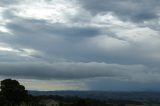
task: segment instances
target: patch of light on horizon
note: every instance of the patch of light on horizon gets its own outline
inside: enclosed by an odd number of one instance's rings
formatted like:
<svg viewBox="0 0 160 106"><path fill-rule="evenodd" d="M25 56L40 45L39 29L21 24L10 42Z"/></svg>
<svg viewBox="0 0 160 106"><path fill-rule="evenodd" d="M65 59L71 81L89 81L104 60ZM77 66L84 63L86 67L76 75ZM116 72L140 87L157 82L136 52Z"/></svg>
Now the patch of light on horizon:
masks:
<svg viewBox="0 0 160 106"><path fill-rule="evenodd" d="M29 90L38 90L43 91L41 90L46 91L61 90L76 90L74 89L79 90L87 90L89 89L87 85L84 83L79 81L67 80L68 81L64 80L66 81L62 80L46 80L48 81L43 80L27 79L19 79L20 82L25 85L26 89Z"/></svg>

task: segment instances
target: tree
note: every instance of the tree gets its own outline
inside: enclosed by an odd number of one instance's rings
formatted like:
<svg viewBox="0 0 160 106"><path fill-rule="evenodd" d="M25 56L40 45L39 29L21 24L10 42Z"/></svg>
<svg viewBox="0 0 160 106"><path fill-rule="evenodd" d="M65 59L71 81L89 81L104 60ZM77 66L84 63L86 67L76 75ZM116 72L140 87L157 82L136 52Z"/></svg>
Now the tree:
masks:
<svg viewBox="0 0 160 106"><path fill-rule="evenodd" d="M14 106L14 105L18 105L22 102L25 101L25 100L27 96L27 91L26 91L24 86L22 85L20 85L20 83L18 81L10 79L6 79L2 81L1 82L1 88L0 86L1 90L1 95L10 103Z"/></svg>

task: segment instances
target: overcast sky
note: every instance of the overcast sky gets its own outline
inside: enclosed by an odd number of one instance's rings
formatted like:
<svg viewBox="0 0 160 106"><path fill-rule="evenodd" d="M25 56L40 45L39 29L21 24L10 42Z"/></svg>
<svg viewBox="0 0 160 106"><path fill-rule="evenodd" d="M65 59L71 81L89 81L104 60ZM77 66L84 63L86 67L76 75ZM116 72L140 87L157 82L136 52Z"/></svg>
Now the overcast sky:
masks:
<svg viewBox="0 0 160 106"><path fill-rule="evenodd" d="M146 90L160 90L160 0L0 0L0 79L9 78L17 79L30 90L113 90L139 90L137 91Z"/></svg>

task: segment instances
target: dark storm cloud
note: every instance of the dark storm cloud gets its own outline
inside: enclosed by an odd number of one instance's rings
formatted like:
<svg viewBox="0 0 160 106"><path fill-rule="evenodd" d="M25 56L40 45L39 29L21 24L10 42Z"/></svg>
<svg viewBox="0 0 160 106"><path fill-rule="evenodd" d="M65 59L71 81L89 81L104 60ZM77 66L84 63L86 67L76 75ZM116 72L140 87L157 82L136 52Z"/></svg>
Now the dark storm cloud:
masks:
<svg viewBox="0 0 160 106"><path fill-rule="evenodd" d="M8 25L8 28L13 31L15 31L15 34L19 32L19 33L22 32L25 34L26 33L31 33L38 32L44 34L42 33L47 33L54 36L55 35L59 36L59 35L68 37L72 37L76 38L76 37L80 38L85 37L91 37L96 35L100 33L98 28L90 27L78 27L68 26L64 24L57 23L53 24L50 24L44 21L30 20L21 20L20 22L16 23L12 23Z"/></svg>
<svg viewBox="0 0 160 106"><path fill-rule="evenodd" d="M35 62L26 63L22 62L10 63L4 62L2 63L1 61L0 65L1 69L0 70L0 75L3 76L16 77L25 78L44 79L69 79L67 80L74 79L95 78L96 77L117 77L128 78L132 75L132 71L134 70L137 72L143 72L145 68L144 66L137 65L130 65L132 66L113 64L97 63L93 62L89 63L76 63L72 62L66 63L68 62L60 63L53 63ZM146 70L145 72L147 72Z"/></svg>
<svg viewBox="0 0 160 106"><path fill-rule="evenodd" d="M79 1L86 10L90 11L93 15L98 14L102 14L108 12L112 12L116 14L120 19L125 20L130 20L136 22L144 21L146 20L157 19L159 17L157 13L159 12L160 8L159 9L160 1L158 0L83 0Z"/></svg>

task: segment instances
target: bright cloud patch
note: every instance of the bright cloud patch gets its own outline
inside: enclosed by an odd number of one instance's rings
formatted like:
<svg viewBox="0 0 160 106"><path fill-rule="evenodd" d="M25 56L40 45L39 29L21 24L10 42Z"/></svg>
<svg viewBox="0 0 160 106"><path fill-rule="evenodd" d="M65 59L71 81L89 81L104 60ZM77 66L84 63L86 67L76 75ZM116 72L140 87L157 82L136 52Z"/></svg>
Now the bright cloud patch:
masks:
<svg viewBox="0 0 160 106"><path fill-rule="evenodd" d="M75 3L69 2L65 0L60 0L48 1L48 2L45 0L33 0L35 1L30 0L26 0L22 2L21 1L17 7L16 5L10 8L14 9L13 10L14 14L16 14L18 16L31 19L45 20L50 21L53 23L59 22L62 23L66 23L68 20L68 16L69 18L77 14L77 10L78 8Z"/></svg>

